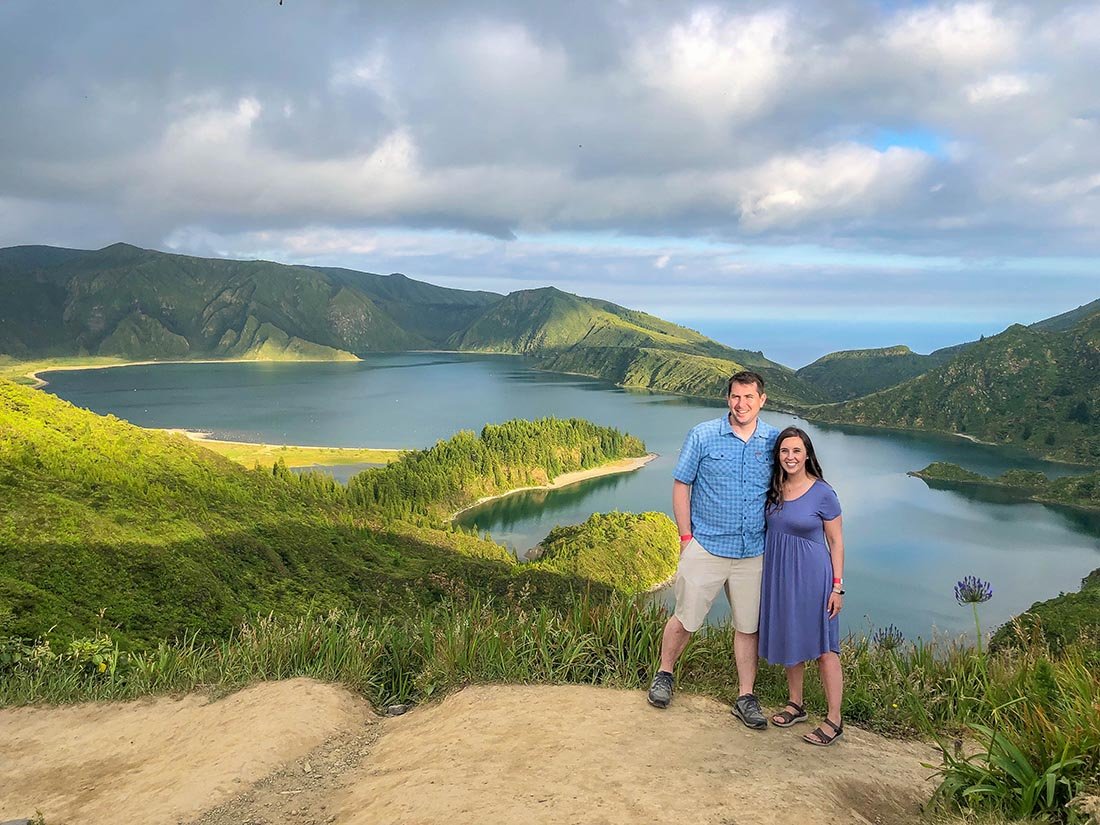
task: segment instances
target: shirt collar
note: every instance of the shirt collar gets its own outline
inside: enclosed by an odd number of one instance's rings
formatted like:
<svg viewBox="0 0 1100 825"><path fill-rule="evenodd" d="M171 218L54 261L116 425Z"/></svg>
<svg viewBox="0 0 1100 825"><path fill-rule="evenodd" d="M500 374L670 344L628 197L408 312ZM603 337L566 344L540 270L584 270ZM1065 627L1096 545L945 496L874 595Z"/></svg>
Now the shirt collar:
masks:
<svg viewBox="0 0 1100 825"><path fill-rule="evenodd" d="M756 421L755 429L753 433L745 443L757 438L766 439L767 437L765 430L769 426L758 417ZM728 411L720 420L722 423L721 430L721 434L740 439L733 430L732 426L729 419Z"/></svg>

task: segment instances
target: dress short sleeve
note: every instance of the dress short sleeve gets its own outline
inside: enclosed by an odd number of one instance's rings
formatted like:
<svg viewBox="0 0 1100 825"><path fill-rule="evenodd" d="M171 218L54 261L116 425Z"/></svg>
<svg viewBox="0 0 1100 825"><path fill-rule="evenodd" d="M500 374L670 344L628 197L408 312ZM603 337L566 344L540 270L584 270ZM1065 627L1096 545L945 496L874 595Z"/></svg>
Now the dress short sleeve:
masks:
<svg viewBox="0 0 1100 825"><path fill-rule="evenodd" d="M695 429L691 429L687 435L683 444L676 467L673 474L675 479L686 484L694 484L696 477L701 457L700 439Z"/></svg>
<svg viewBox="0 0 1100 825"><path fill-rule="evenodd" d="M822 483L819 498L817 515L824 521L830 521L835 519L841 515L841 508L839 500L833 488L827 484Z"/></svg>

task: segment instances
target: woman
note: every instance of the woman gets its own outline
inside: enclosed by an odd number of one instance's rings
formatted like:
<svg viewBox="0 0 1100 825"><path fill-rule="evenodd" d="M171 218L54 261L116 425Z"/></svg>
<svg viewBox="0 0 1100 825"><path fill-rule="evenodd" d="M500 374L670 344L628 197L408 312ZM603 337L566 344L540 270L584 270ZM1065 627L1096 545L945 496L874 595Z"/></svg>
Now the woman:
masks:
<svg viewBox="0 0 1100 825"><path fill-rule="evenodd" d="M825 482L809 436L799 428L789 427L779 434L773 453L773 471L765 509L767 526L762 583L759 648L760 655L770 662L785 665L790 698L784 710L772 716L772 724L785 728L808 719L802 704L805 661L816 658L829 707L822 725L802 738L811 745L824 746L830 745L844 733L841 719L842 675L839 653L839 613L843 605L843 548L841 508L834 490Z"/></svg>

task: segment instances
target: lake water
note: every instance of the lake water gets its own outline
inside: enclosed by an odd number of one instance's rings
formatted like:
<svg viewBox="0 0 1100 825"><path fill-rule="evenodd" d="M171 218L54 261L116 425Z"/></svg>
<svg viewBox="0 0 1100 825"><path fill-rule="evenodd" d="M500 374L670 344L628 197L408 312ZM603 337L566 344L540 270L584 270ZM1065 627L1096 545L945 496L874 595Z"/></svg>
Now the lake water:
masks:
<svg viewBox="0 0 1100 825"><path fill-rule="evenodd" d="M635 473L599 478L560 490L520 493L466 512L461 519L522 554L557 524L578 523L597 511L671 511L671 474L683 437L693 424L723 414L723 406L654 393L624 390L597 380L534 371L520 357L441 354L376 355L358 363L260 364L180 364L50 373L47 391L99 413L112 413L141 426L204 429L221 438L269 443L380 447L425 447L458 431L514 418L581 417L638 435L659 458ZM1071 469L954 437L825 426L799 421L813 439L827 479L836 489L844 507L846 604L841 623L849 631L894 623L911 637L929 637L934 629L954 634L972 629L970 610L953 602L953 583L969 573L992 581L996 595L980 609L985 626L990 628L1041 599L1078 588L1081 578L1100 565L1100 515L1030 503L1013 503L985 493L931 489L905 473L936 461L950 461L988 475L1016 466L1062 475ZM765 411L763 417L778 428L793 422L794 417ZM721 596L710 619L727 614ZM339 478L351 470L333 468Z"/></svg>

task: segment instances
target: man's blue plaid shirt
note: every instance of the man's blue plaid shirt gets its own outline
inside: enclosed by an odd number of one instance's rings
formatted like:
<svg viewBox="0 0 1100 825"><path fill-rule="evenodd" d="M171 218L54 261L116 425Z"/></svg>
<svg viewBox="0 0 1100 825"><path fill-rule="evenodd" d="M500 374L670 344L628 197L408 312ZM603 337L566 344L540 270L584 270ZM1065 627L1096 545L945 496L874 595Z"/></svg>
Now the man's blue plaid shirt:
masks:
<svg viewBox="0 0 1100 825"><path fill-rule="evenodd" d="M755 433L745 443L733 433L727 414L696 426L687 434L673 478L691 485L691 523L693 536L703 548L713 555L731 558L748 558L764 553L764 507L772 469L772 453L779 431L758 418Z"/></svg>

